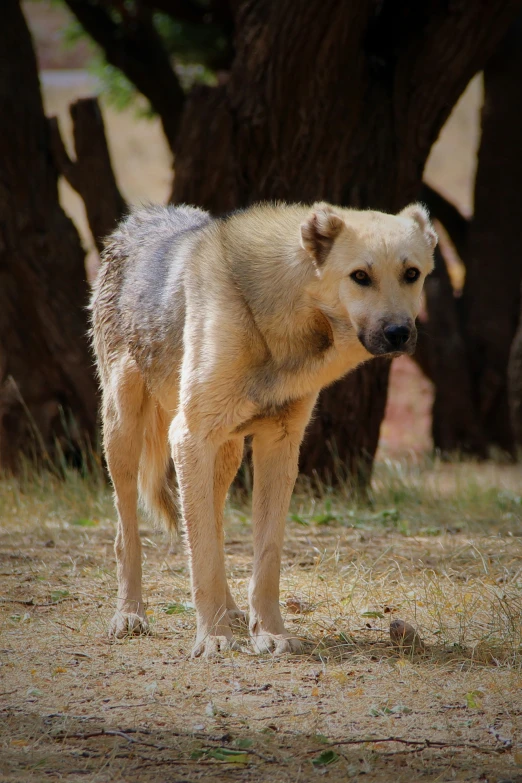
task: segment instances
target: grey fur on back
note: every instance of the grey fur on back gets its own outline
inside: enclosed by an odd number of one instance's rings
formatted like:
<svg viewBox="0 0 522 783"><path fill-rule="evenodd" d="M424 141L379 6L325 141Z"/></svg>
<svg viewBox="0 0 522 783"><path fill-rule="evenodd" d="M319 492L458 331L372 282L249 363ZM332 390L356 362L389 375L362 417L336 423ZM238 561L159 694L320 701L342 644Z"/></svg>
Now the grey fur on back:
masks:
<svg viewBox="0 0 522 783"><path fill-rule="evenodd" d="M150 336L154 335L158 344L163 343L170 356L174 347L181 339L180 329L183 321L182 269L180 248L186 241L192 241L199 231L213 222L211 216L205 211L189 206L148 206L133 209L106 240L101 267L94 285L91 303L94 347L98 360L99 369L125 346L132 354L146 375L150 369L150 357L143 352L142 347L150 342ZM162 357L156 357L160 363Z"/></svg>
<svg viewBox="0 0 522 783"><path fill-rule="evenodd" d="M185 241L192 241L199 231L211 222L209 214L194 207L151 206L134 209L107 239L100 269L94 285L91 303L93 344L104 395L110 382L110 368L127 352L132 355L149 386L152 380L159 382L172 370L182 345L184 299L182 289L183 270L179 250ZM141 503L149 514L170 528L176 528L178 515L175 473L167 442L160 433L166 428L165 414L157 408L151 410L147 423L139 472L139 491Z"/></svg>

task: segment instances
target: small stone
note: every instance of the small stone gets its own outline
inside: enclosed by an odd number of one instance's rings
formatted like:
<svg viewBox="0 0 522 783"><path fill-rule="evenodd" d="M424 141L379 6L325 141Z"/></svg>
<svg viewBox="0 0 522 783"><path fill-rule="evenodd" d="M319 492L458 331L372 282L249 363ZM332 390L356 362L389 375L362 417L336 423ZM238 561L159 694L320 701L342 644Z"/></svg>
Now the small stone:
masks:
<svg viewBox="0 0 522 783"><path fill-rule="evenodd" d="M289 611L294 614L299 614L308 613L313 610L313 606L309 603L303 600L296 596L291 596L286 601L286 606Z"/></svg>
<svg viewBox="0 0 522 783"><path fill-rule="evenodd" d="M393 644L399 647L404 652L420 652L424 650L425 646L423 641L416 631L413 626L399 619L390 622L390 637Z"/></svg>

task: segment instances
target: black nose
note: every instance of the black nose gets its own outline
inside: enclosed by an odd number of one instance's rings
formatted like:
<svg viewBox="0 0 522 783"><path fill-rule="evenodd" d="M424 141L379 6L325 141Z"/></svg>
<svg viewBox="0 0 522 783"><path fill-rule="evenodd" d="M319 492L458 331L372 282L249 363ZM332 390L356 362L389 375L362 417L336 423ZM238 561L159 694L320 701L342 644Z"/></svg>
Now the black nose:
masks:
<svg viewBox="0 0 522 783"><path fill-rule="evenodd" d="M395 349L400 350L409 340L411 332L409 327L402 325L392 325L384 328L384 335L391 346Z"/></svg>

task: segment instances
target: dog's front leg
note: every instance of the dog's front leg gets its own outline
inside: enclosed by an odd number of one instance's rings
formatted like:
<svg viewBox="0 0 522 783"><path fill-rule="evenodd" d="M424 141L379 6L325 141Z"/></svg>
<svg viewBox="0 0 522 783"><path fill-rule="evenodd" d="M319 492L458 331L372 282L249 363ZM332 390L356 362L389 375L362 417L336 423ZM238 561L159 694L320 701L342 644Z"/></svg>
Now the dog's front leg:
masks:
<svg viewBox="0 0 522 783"><path fill-rule="evenodd" d="M197 615L197 637L192 652L193 657L212 657L227 648L235 646L227 612L227 594L223 545L216 522L214 498L214 474L218 446L208 438L189 432L183 414L179 414L172 422L169 435L178 480L183 516L188 542L193 598Z"/></svg>
<svg viewBox="0 0 522 783"><path fill-rule="evenodd" d="M257 652L273 651L277 654L301 651L301 641L286 631L281 615L279 603L279 580L285 521L298 470L298 456L300 443L315 401L315 397L294 404L284 421L268 421L260 426L253 438L254 487L253 494L253 521L254 555L253 573L249 589L250 619L250 630L254 647Z"/></svg>

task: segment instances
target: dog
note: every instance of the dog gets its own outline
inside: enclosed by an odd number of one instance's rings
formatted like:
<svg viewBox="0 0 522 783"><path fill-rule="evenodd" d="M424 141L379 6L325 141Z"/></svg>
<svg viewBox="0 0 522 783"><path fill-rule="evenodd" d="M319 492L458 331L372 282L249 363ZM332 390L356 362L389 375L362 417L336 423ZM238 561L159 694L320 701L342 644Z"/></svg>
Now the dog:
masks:
<svg viewBox="0 0 522 783"><path fill-rule="evenodd" d="M232 633L232 621L244 616L235 603L226 581L223 532L223 510L227 493L241 463L245 436L252 436L254 561L249 590L249 629L255 652L299 652L301 642L286 631L279 608L279 579L285 521L296 477L300 444L320 390L373 357L414 352L416 340L415 319L420 309L424 278L433 269L433 251L438 239L424 206L413 203L396 215L317 204L312 205L260 204L219 219L190 206L147 207L134 210L108 239L91 301L93 342L101 384L104 449L115 492L118 522L115 544L118 582L117 608L109 630L113 638L148 631L141 586L141 549L137 517L137 500L168 526L175 525L179 500L188 547L193 598L197 614L197 636L191 655L208 657L237 646Z"/></svg>

